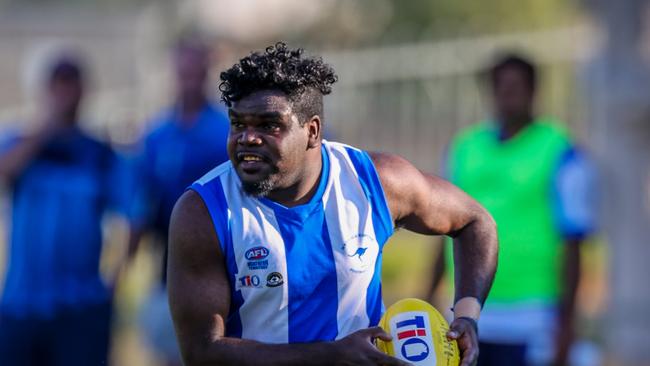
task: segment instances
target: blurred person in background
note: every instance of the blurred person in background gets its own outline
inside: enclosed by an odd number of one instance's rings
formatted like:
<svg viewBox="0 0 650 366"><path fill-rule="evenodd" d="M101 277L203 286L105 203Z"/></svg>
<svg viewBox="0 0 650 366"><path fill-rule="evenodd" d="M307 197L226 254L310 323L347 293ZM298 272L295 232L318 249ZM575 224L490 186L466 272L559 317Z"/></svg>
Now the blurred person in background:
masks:
<svg viewBox="0 0 650 366"><path fill-rule="evenodd" d="M7 275L0 305L0 365L14 366L31 365L107 365L110 331L112 284L107 286L101 278L99 269L102 246L101 220L104 213L110 209L125 213L126 201L121 191L119 159L109 146L90 137L80 129L78 114L84 91L84 70L80 57L72 53L62 53L50 64L46 77L37 131L3 137L0 147L0 176L12 193L12 212Z"/></svg>
<svg viewBox="0 0 650 366"><path fill-rule="evenodd" d="M534 109L537 80L536 68L531 62L517 55L509 55L500 59L488 72L493 101L494 118L469 127L457 134L451 143L445 164L447 178L485 206L497 221L500 245L498 270L492 290L485 304L479 322L481 344L478 366L505 365L566 365L574 334L575 300L580 274L580 244L594 229L595 221L594 192L594 169L557 121L536 115ZM432 297L445 271L453 280L452 254L448 247L434 267L434 279L428 298Z"/></svg>
<svg viewBox="0 0 650 366"><path fill-rule="evenodd" d="M147 232L153 234L154 245L161 256L159 281L141 309L140 320L147 342L157 356L169 365L180 365L180 355L175 336L167 299L166 286L167 238L170 215L175 202L192 183L215 166L227 160L226 144L229 128L229 121L222 107L211 103L206 93L206 84L208 76L210 49L198 38L188 37L179 40L173 49L173 62L176 86L174 103L162 111L153 121L154 128L144 139L142 145L143 150L137 165L137 198L129 250L130 256L134 255L143 235Z"/></svg>

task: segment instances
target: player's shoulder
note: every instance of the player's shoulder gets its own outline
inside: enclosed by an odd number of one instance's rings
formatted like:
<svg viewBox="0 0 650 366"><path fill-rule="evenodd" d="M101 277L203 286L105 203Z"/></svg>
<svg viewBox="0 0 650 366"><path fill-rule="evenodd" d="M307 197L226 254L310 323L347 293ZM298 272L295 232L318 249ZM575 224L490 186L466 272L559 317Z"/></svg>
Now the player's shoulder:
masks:
<svg viewBox="0 0 650 366"><path fill-rule="evenodd" d="M389 166L400 163L400 161L405 160L397 155L379 151L367 151L354 146L343 143L323 140L323 144L330 155L339 153L347 155L352 160L365 160L365 164L372 164L378 172L383 169Z"/></svg>
<svg viewBox="0 0 650 366"><path fill-rule="evenodd" d="M535 128L537 133L545 136L551 138L555 138L559 139L570 140L570 134L567 127L565 123L556 118L548 116L542 116L535 119L533 126Z"/></svg>
<svg viewBox="0 0 650 366"><path fill-rule="evenodd" d="M74 132L76 137L75 145L86 154L91 154L103 161L113 161L116 157L116 153L112 146L107 142L79 128Z"/></svg>
<svg viewBox="0 0 650 366"><path fill-rule="evenodd" d="M325 140L327 139L323 139L322 144L325 148L330 153L334 151L339 152L343 152L347 153L354 152L362 152L363 150L354 146L340 142Z"/></svg>
<svg viewBox="0 0 650 366"><path fill-rule="evenodd" d="M164 138L168 135L177 133L174 127L174 123L173 121L175 112L173 107L167 107L156 113L147 123L148 127L144 138L146 142L151 143Z"/></svg>
<svg viewBox="0 0 650 366"><path fill-rule="evenodd" d="M473 140L479 138L488 138L493 137L496 132L496 124L489 120L485 120L466 126L462 128L453 136L451 145L458 145L468 141Z"/></svg>
<svg viewBox="0 0 650 366"><path fill-rule="evenodd" d="M205 109L210 116L214 119L219 120L228 120L228 112L226 108L222 105L209 102L205 104Z"/></svg>
<svg viewBox="0 0 650 366"><path fill-rule="evenodd" d="M228 174L232 171L233 167L231 161L227 161L217 166L195 181L195 184L202 186L218 183L222 176Z"/></svg>
<svg viewBox="0 0 650 366"><path fill-rule="evenodd" d="M212 235L212 223L208 209L202 197L195 191L188 189L181 196L177 201L172 211L170 223L170 238L207 238L214 241L216 237Z"/></svg>
<svg viewBox="0 0 650 366"><path fill-rule="evenodd" d="M208 209L201 196L192 190L187 190L181 196L175 205L171 215L169 229L169 256L170 260L168 270L172 271L179 266L190 266L195 267L207 259L219 254L221 245L214 228ZM218 265L219 261L211 264Z"/></svg>

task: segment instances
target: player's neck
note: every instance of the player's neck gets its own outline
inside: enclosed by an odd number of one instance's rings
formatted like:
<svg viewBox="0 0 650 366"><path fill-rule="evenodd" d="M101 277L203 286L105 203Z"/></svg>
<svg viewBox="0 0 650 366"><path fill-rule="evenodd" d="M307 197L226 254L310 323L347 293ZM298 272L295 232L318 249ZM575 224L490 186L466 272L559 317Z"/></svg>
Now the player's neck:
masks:
<svg viewBox="0 0 650 366"><path fill-rule="evenodd" d="M510 139L516 135L533 121L534 117L530 115L521 116L516 118L503 119L500 127L499 136L500 140L504 141Z"/></svg>
<svg viewBox="0 0 650 366"><path fill-rule="evenodd" d="M292 207L308 203L312 198L318 189L322 177L323 167L321 152L320 148L317 148L318 158L308 159L308 161L313 161L313 163L309 163L305 165L305 170L302 175L303 178L298 180L296 183L286 188L276 189L269 193L268 198L287 207Z"/></svg>
<svg viewBox="0 0 650 366"><path fill-rule="evenodd" d="M185 98L180 97L178 102L179 122L183 125L191 125L195 122L196 118L203 108L207 102L207 99L202 95L198 95L194 96L189 96Z"/></svg>

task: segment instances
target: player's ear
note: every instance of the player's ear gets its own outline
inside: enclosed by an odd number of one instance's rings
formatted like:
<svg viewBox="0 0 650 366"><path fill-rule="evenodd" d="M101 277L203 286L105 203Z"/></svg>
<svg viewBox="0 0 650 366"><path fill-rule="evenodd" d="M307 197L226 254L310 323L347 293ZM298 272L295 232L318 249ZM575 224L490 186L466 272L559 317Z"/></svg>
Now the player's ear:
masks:
<svg viewBox="0 0 650 366"><path fill-rule="evenodd" d="M318 147L321 139L321 121L320 116L314 115L306 122L306 126L308 134L308 147L311 148Z"/></svg>

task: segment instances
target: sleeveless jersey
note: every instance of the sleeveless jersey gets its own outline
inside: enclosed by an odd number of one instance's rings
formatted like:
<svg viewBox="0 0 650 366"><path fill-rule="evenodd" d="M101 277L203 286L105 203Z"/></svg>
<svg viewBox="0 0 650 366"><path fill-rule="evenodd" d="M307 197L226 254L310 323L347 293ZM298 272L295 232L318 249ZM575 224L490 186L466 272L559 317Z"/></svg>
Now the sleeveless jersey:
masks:
<svg viewBox="0 0 650 366"><path fill-rule="evenodd" d="M231 306L226 326L226 335L270 343L294 343L324 341L339 339L357 330L377 324L384 310L381 295L381 255L383 246L394 228L385 196L373 163L366 152L343 144L323 141L322 152L323 167L317 191L308 203L289 208L262 197L254 197L245 193L235 170L230 162L222 164L194 183L191 188L202 197L211 216L225 259L231 289Z"/></svg>
<svg viewBox="0 0 650 366"><path fill-rule="evenodd" d="M498 140L495 125L487 122L470 127L459 134L450 146L449 167L451 181L483 205L492 215L497 223L499 240L499 260L497 273L486 304L508 304L533 301L548 304L555 304L561 292L562 239L555 221L552 196L553 178L562 156L570 146L567 134L553 119L539 118L504 143ZM452 255L449 249L448 263L452 264Z"/></svg>

